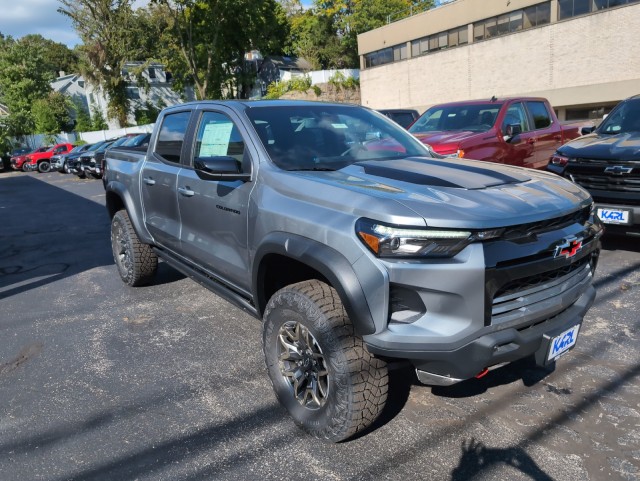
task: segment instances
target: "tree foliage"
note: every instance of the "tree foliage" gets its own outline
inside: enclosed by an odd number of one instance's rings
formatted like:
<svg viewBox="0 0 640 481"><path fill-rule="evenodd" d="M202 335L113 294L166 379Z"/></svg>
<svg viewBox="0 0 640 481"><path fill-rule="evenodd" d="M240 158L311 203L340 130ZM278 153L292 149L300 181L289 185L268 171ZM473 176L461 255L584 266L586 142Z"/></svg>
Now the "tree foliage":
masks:
<svg viewBox="0 0 640 481"><path fill-rule="evenodd" d="M73 128L74 124L71 115L71 102L64 94L57 92L51 92L48 97L35 100L32 105L31 109L35 124L35 132L43 134L53 135L63 131L70 132Z"/></svg>
<svg viewBox="0 0 640 481"><path fill-rule="evenodd" d="M130 103L126 93L126 79L121 75L126 63L136 59L139 49L137 30L137 20L132 8L132 0L59 0L62 6L57 10L71 19L76 30L83 42L80 50L84 64L81 63L81 69L84 77L105 92L108 100L108 117L117 121L122 126L127 125Z"/></svg>
<svg viewBox="0 0 640 481"><path fill-rule="evenodd" d="M43 45L37 42L31 42L29 38L16 40L8 37L1 39L0 52L0 102L7 106L10 115L5 122L5 129L9 135L19 137L33 133L35 126L35 122L30 108L35 100L47 98L51 89L49 83L53 78L52 72L48 70L47 66L44 61L45 54Z"/></svg>
<svg viewBox="0 0 640 481"><path fill-rule="evenodd" d="M198 99L219 98L238 95L238 90L243 90L245 69L244 54L252 49L256 49L274 54L280 53L288 35L288 26L285 13L281 6L273 0L154 0L170 13L174 37L168 48L179 53L180 61L167 59L171 70L177 78L194 86Z"/></svg>

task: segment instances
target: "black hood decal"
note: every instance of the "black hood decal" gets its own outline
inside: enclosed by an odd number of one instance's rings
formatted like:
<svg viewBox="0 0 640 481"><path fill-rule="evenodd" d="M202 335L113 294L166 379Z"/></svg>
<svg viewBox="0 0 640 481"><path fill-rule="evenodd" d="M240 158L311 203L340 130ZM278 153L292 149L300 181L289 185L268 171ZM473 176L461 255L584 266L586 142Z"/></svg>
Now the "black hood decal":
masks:
<svg viewBox="0 0 640 481"><path fill-rule="evenodd" d="M506 173L497 169L492 169L490 163L485 167L483 162L458 159L449 159L407 158L406 159L385 161L364 161L353 164L362 168L366 174L378 177L395 180L412 184L436 187L471 189L481 189L500 185L527 182L531 178L515 171Z"/></svg>

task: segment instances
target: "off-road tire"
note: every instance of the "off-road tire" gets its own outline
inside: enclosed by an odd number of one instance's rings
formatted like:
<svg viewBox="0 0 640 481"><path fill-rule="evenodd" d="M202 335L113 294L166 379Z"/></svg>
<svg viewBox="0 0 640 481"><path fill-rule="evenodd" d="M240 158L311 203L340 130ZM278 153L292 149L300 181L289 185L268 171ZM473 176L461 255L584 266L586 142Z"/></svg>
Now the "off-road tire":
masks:
<svg viewBox="0 0 640 481"><path fill-rule="evenodd" d="M153 279L157 270L158 262L158 258L149 245L141 242L136 234L126 210L120 210L114 216L111 223L111 243L114 260L120 276L126 284L133 287L144 285L150 283Z"/></svg>
<svg viewBox="0 0 640 481"><path fill-rule="evenodd" d="M28 163L26 162L25 161L22 165L21 170L24 172L28 172L27 167Z"/></svg>
<svg viewBox="0 0 640 481"><path fill-rule="evenodd" d="M50 162L48 161L42 161L37 164L37 169L39 173L46 173L50 171Z"/></svg>
<svg viewBox="0 0 640 481"><path fill-rule="evenodd" d="M387 398L388 388L388 374L386 364L383 360L373 357L367 350L361 338L357 336L335 289L320 281L310 280L288 286L275 293L269 301L264 314L263 335L263 347L268 373L278 400L288 411L297 425L313 437L339 443L368 428L382 412ZM295 396L291 375L285 376L284 371L291 371L291 363L285 360L289 351L284 345L291 338L283 339L283 332L290 333L284 328L296 325L308 330L308 339L312 339L318 353L314 358L322 359L323 367L321 372L327 372L326 388L322 404L314 403L309 406Z"/></svg>

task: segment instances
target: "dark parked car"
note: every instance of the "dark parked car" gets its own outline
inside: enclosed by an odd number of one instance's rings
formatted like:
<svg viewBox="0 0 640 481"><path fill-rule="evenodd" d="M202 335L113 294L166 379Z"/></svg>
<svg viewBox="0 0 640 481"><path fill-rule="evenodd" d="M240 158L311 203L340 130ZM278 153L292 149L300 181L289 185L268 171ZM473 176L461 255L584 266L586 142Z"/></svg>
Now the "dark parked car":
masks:
<svg viewBox="0 0 640 481"><path fill-rule="evenodd" d="M83 172L85 178L101 178L100 168L102 160L107 149L116 142L122 139L117 139L102 143L98 148L80 155L80 167Z"/></svg>
<svg viewBox="0 0 640 481"><path fill-rule="evenodd" d="M597 128L587 126L581 130L586 135L561 146L550 159L548 169L573 181L589 191L596 203L597 213L601 220L608 226L606 231L630 235L640 235L640 94L620 102L617 106Z"/></svg>
<svg viewBox="0 0 640 481"><path fill-rule="evenodd" d="M86 177L83 168L82 170L82 165L81 156L87 156L94 152L109 141L101 141L92 145L86 150L78 156L71 158L67 159L67 167L68 173L72 173L77 175L82 178Z"/></svg>
<svg viewBox="0 0 640 481"><path fill-rule="evenodd" d="M77 157L82 153L89 149L92 144L83 144L85 145L75 146L69 153L63 154L55 155L51 158L50 165L50 171L56 171L60 172L69 173L67 165L68 160Z"/></svg>
<svg viewBox="0 0 640 481"><path fill-rule="evenodd" d="M378 111L393 120L404 128L406 129L414 123L416 119L418 119L420 115L418 111L413 109L383 109Z"/></svg>

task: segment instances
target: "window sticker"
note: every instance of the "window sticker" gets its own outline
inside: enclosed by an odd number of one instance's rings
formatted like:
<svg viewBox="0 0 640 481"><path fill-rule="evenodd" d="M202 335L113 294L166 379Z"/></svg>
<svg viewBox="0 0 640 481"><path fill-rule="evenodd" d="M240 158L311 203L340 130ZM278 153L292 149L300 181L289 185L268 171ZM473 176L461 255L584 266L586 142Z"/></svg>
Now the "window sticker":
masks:
<svg viewBox="0 0 640 481"><path fill-rule="evenodd" d="M216 122L206 124L204 128L201 145L198 157L210 157L227 155L231 135L233 127L233 122Z"/></svg>

